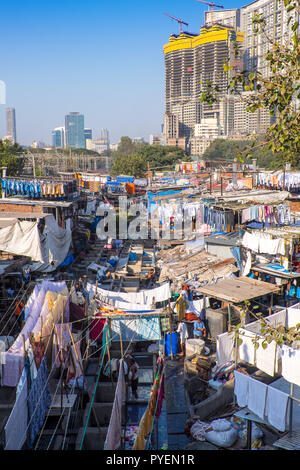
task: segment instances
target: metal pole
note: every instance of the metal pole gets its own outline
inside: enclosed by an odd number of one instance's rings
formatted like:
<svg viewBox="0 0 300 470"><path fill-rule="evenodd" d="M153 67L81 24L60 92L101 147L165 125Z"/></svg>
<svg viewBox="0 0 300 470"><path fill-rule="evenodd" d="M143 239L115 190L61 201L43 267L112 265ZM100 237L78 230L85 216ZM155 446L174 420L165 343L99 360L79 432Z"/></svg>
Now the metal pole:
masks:
<svg viewBox="0 0 300 470"><path fill-rule="evenodd" d="M292 435L293 416L293 389L294 385L295 384L291 383L290 388L290 405L289 422L289 437L293 436Z"/></svg>
<svg viewBox="0 0 300 470"><path fill-rule="evenodd" d="M232 331L231 330L231 310L229 302L228 304L228 332Z"/></svg>

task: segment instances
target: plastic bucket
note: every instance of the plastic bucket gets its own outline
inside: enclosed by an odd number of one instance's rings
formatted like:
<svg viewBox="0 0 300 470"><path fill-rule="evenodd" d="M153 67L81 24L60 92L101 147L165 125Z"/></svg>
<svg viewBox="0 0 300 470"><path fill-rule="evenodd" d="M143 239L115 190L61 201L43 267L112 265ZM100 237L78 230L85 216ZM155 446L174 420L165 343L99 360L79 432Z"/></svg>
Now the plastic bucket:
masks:
<svg viewBox="0 0 300 470"><path fill-rule="evenodd" d="M177 332L173 332L170 336L170 333L166 334L165 341L165 354L167 355L171 355L171 343L170 338L172 335L172 351L173 355L177 354L178 346L178 334Z"/></svg>

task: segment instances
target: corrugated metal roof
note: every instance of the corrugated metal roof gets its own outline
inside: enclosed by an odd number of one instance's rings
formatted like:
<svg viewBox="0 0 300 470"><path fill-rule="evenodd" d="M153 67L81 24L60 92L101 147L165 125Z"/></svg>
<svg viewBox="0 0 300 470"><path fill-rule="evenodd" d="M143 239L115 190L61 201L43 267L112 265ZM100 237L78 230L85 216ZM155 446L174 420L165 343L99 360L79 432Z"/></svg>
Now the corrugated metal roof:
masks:
<svg viewBox="0 0 300 470"><path fill-rule="evenodd" d="M300 431L292 431L291 434L289 433L282 437L277 441L273 443L273 446L276 447L287 450L300 450Z"/></svg>

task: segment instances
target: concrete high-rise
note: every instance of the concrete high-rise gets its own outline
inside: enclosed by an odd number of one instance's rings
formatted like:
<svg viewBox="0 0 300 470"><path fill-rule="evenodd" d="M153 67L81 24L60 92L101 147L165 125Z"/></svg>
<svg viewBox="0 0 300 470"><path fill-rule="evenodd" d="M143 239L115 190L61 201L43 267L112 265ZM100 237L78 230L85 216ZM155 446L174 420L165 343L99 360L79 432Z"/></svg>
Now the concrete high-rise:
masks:
<svg viewBox="0 0 300 470"><path fill-rule="evenodd" d="M7 137L13 144L16 143L16 125L15 108L9 107L10 108L6 108L6 131Z"/></svg>
<svg viewBox="0 0 300 470"><path fill-rule="evenodd" d="M241 30L245 32L244 53L244 68L249 71L259 70L265 78L270 74L267 62L263 57L271 47L269 39L280 44L288 44L291 39L293 33L290 27L299 16L297 9L291 12L287 12L284 2L279 0L257 0L241 8ZM265 34L261 34L253 32L253 26L252 22L253 18L257 13L261 14L265 21ZM290 16L293 20L291 23L287 23Z"/></svg>
<svg viewBox="0 0 300 470"><path fill-rule="evenodd" d="M84 130L84 116L77 112L71 112L65 116L65 131L66 147L68 147L80 149L84 149L86 145L85 141Z"/></svg>
<svg viewBox="0 0 300 470"><path fill-rule="evenodd" d="M164 136L166 143L172 139L186 138L190 145L192 153L209 145L209 141L217 136L216 126L209 135L204 133L204 127L197 124L209 123L211 119L215 119L218 124L218 133L221 138L244 138L249 134L264 134L273 121L267 107L254 113L247 112L245 103L250 94L241 90L240 98L226 92L230 75L223 72L223 62L234 64L241 70L245 70L249 72L259 70L265 78L270 72L264 56L269 51L269 42L267 37L276 42L286 45L291 39L291 25L300 18L297 11L288 12L282 0L257 0L238 9L223 10L213 11L213 17L210 11L205 12L205 27L201 29L200 35L184 32L179 35L171 35L169 43L164 46L165 60L165 87L166 91L165 110L165 127ZM203 84L207 81L219 86L220 90L218 102L211 106L200 102L200 95L203 91ZM266 21L266 35L255 33L253 27L253 16L259 12ZM232 52L232 44L235 37L241 51L239 58L234 58ZM289 23L289 16L294 20Z"/></svg>
<svg viewBox="0 0 300 470"><path fill-rule="evenodd" d="M204 119L215 119L223 135L231 135L233 122L230 109L231 103L227 95L227 88L231 75L225 72L223 68L224 62L232 64L234 59L234 46L235 42L242 43L243 39L243 34L237 31L231 26L215 24L210 27L202 27L199 35L183 32L179 35L171 35L169 43L164 46L165 62L165 122L164 133L165 145L171 139L185 138L190 139L194 136L194 127ZM200 96L205 90L207 81L220 88L219 101L211 105L201 101Z"/></svg>

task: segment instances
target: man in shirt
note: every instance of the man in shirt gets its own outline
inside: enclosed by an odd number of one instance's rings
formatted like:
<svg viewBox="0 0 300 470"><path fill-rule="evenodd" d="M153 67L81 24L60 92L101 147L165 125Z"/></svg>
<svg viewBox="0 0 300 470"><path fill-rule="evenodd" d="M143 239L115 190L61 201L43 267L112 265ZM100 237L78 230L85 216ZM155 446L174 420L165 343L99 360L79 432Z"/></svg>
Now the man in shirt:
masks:
<svg viewBox="0 0 300 470"><path fill-rule="evenodd" d="M201 338L206 336L205 324L204 323L202 320L199 319L194 322L194 338L197 339Z"/></svg>
<svg viewBox="0 0 300 470"><path fill-rule="evenodd" d="M138 385L138 371L139 367L134 358L131 356L128 361L128 377L129 383L131 386L132 393L137 400L138 397L137 391Z"/></svg>
<svg viewBox="0 0 300 470"><path fill-rule="evenodd" d="M185 322L181 321L180 323L178 320L177 325L177 332L179 333L179 337L180 341L181 353L178 355L182 356L185 355L185 341L188 337L187 327Z"/></svg>

